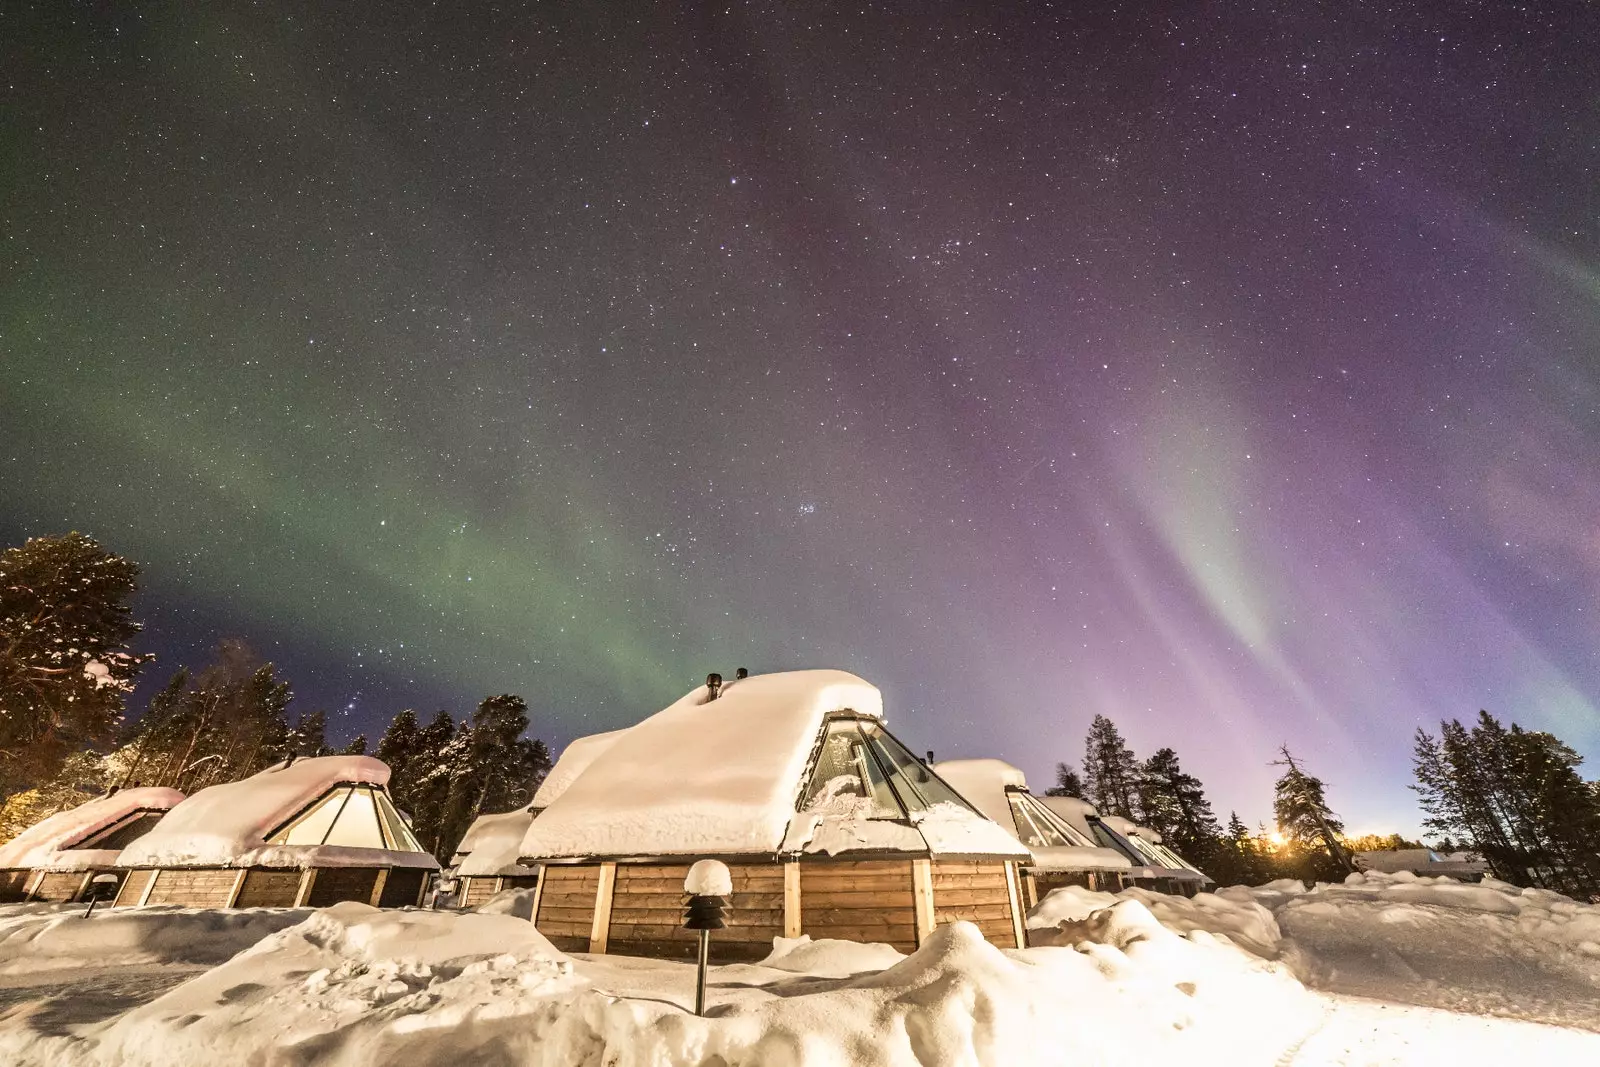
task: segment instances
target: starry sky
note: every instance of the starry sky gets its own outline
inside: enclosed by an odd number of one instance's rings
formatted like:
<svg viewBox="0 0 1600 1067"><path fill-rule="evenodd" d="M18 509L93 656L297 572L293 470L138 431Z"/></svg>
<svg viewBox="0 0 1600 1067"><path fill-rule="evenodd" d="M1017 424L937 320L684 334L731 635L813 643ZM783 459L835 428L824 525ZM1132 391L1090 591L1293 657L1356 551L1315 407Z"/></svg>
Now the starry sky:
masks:
<svg viewBox="0 0 1600 1067"><path fill-rule="evenodd" d="M1268 818L1273 749L1286 741L1320 774L1353 831L1416 829L1408 756L1413 728L1483 708L1559 735L1600 762L1600 98L1594 75L1600 16L1585 4L1064 3L1052 5L138 3L48 2L0 10L5 141L0 160L0 540L78 528L143 565L141 648L160 656L139 694L228 635L243 637L295 684L298 709L328 708L337 738L378 730L401 707L466 712L486 693L521 692L549 742L636 722L715 670L844 666L884 688L892 727L917 751L1009 758L1042 789L1056 759L1078 760L1089 718L1109 714L1141 755L1171 744L1225 813Z"/></svg>

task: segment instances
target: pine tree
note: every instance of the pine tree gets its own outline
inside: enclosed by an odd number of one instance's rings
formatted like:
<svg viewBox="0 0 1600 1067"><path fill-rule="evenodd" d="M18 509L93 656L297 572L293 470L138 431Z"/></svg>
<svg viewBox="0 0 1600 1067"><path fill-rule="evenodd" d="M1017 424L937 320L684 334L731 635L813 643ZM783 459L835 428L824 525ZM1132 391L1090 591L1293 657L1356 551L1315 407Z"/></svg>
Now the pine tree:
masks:
<svg viewBox="0 0 1600 1067"><path fill-rule="evenodd" d="M1236 813L1231 811L1228 825L1222 832L1208 860L1207 872L1219 886L1236 885L1258 885L1270 880L1268 865L1249 830Z"/></svg>
<svg viewBox="0 0 1600 1067"><path fill-rule="evenodd" d="M1083 778L1087 799L1097 807L1101 814L1134 818L1137 785L1140 765L1113 723L1103 715L1096 715L1087 734Z"/></svg>
<svg viewBox="0 0 1600 1067"><path fill-rule="evenodd" d="M125 743L134 755L120 754L127 767L120 784L163 785L189 792L250 775L287 756L300 753L285 717L292 696L288 683L277 679L271 664L260 664L240 641L223 641L216 662L196 677L181 669L152 700L147 714L125 731Z"/></svg>
<svg viewBox="0 0 1600 1067"><path fill-rule="evenodd" d="M1183 771L1173 748L1161 748L1141 766L1138 787L1140 822L1159 832L1185 859L1203 864L1214 849L1221 830L1199 779Z"/></svg>
<svg viewBox="0 0 1600 1067"><path fill-rule="evenodd" d="M355 736L338 754L345 755L366 755L368 746L367 736L363 733Z"/></svg>
<svg viewBox="0 0 1600 1067"><path fill-rule="evenodd" d="M0 844L10 839L36 823L56 813L81 804L105 793L107 784L106 760L93 751L80 751L66 758L57 774L50 780L34 788L13 794L0 803Z"/></svg>
<svg viewBox="0 0 1600 1067"><path fill-rule="evenodd" d="M404 770L398 779L391 777L391 790L398 804L412 816L414 832L422 844L436 855L447 861L452 853L442 850L446 826L446 808L449 801L453 779L465 748L466 722L457 724L448 712L441 710L428 724L417 731L410 754L403 762Z"/></svg>
<svg viewBox="0 0 1600 1067"><path fill-rule="evenodd" d="M152 657L130 655L126 646L142 627L133 620L129 603L136 588L138 567L87 537L74 533L63 536L35 538L0 553L0 795L51 779L71 751L110 740L141 666Z"/></svg>
<svg viewBox="0 0 1600 1067"><path fill-rule="evenodd" d="M1084 788L1082 780L1076 771L1070 764L1059 761L1056 765L1056 779L1055 784L1045 791L1045 795L1059 797L1063 796L1081 798L1084 794Z"/></svg>
<svg viewBox="0 0 1600 1067"><path fill-rule="evenodd" d="M1344 827L1326 802L1324 782L1306 773L1285 745L1279 750L1283 758L1273 764L1286 768L1275 787L1274 811L1279 830L1287 840L1313 860L1312 871L1320 878L1324 873L1341 878L1355 869L1339 839ZM1315 860L1322 853L1326 854L1326 863Z"/></svg>

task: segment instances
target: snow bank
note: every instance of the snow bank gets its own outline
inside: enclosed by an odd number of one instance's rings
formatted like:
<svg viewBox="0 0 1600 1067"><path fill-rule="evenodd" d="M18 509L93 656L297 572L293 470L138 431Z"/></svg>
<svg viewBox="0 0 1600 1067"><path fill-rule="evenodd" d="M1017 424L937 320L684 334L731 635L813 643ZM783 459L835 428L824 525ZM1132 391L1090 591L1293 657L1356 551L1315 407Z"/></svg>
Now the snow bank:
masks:
<svg viewBox="0 0 1600 1067"><path fill-rule="evenodd" d="M763 964L712 968L706 1018L690 1015L694 968L679 963L609 957L564 957L521 920L478 914L378 911L359 904L340 904L270 936L223 965L110 1022L68 1036L0 1031L0 1057L13 1064L194 1067L234 1061L265 1067L513 1063L539 1067L665 1067L717 1064L793 1067L954 1067L1008 1063L1143 1067L1167 1059L1266 1065L1316 1023L1319 1004L1287 973L1199 935L1187 939L1165 930L1137 902L1122 902L1102 915L1076 947L1001 952L966 922L941 927L910 957L883 947L782 939Z"/></svg>
<svg viewBox="0 0 1600 1067"><path fill-rule="evenodd" d="M1047 895L1028 915L1030 943L1041 944L1081 937L1083 925L1096 910L1117 902L1140 902L1173 932L1212 935L1266 960L1280 960L1310 986L1332 992L1600 1030L1600 905L1583 904L1544 890L1518 888L1491 879L1475 885L1447 879L1370 872L1351 875L1343 884L1320 884L1309 890L1297 881L1285 880L1258 887L1230 887L1188 899L1129 888L1113 897L1070 886Z"/></svg>
<svg viewBox="0 0 1600 1067"><path fill-rule="evenodd" d="M456 868L459 875L473 876L513 875L524 876L535 874L535 869L517 864L521 842L534 817L530 810L522 809L508 813L484 815L476 819L468 830L457 850Z"/></svg>
<svg viewBox="0 0 1600 1067"><path fill-rule="evenodd" d="M341 755L300 759L289 765L279 764L243 780L207 787L174 807L150 833L130 844L118 860L122 866L166 867L185 866L223 866L320 867L385 865L434 868L438 864L428 853L334 846L268 845L265 838L332 787L345 783L384 786L391 775L388 766L368 756Z"/></svg>
<svg viewBox="0 0 1600 1067"><path fill-rule="evenodd" d="M184 800L184 795L176 790L159 787L141 787L122 790L108 796L97 798L45 818L0 847L0 869L27 869L42 868L54 871L86 870L92 867L112 865L117 862L121 850L75 849L73 845L94 835L142 809L167 811Z"/></svg>
<svg viewBox="0 0 1600 1067"><path fill-rule="evenodd" d="M200 910L161 906L121 909L99 908L87 918L85 905L56 906L19 905L0 908L0 976L79 968L184 964L216 965L278 930L303 922L311 913L308 909L264 909Z"/></svg>
<svg viewBox="0 0 1600 1067"><path fill-rule="evenodd" d="M705 686L616 736L565 788L529 827L520 852L523 858L641 855L776 853L794 812L795 796L825 715L845 709L881 718L882 696L875 687L846 671L809 670L748 677L725 686L718 700L708 702Z"/></svg>

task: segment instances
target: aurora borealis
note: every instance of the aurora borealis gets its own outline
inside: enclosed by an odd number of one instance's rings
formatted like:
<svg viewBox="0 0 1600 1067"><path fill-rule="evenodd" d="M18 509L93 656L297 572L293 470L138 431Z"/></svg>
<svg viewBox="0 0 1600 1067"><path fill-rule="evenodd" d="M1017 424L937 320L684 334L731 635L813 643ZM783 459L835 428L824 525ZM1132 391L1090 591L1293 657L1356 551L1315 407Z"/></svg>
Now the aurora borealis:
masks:
<svg viewBox="0 0 1600 1067"><path fill-rule="evenodd" d="M1142 755L1170 743L1226 813L1267 817L1273 748L1286 740L1321 776L1352 831L1416 829L1408 763L1411 731L1483 707L1600 757L1600 166L1596 12L1583 6L1409 5L941 5L912 14L806 5L71 5L44 3L0 15L6 64L0 502L3 542L77 528L141 563L152 681L236 634L280 666L303 708L328 707L336 734L376 733L398 708L468 710L489 692L523 693L550 742L636 721L714 670L844 666L882 686L894 728L917 749L1011 759L1042 788L1056 759L1078 761L1089 718L1109 714Z"/></svg>

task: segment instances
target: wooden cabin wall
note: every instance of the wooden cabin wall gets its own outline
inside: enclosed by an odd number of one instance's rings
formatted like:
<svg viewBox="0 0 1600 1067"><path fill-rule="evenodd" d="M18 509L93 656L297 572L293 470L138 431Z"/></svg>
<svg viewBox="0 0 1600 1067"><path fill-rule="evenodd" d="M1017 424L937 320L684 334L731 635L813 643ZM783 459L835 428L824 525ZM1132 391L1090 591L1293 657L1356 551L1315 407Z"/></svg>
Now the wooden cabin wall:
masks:
<svg viewBox="0 0 1600 1067"><path fill-rule="evenodd" d="M380 898L377 903L378 907L389 908L419 905L426 885L429 871L423 868L397 868L389 869L387 877L380 893Z"/></svg>
<svg viewBox="0 0 1600 1067"><path fill-rule="evenodd" d="M1014 930L1010 890L1005 862L997 860L956 861L934 859L932 871L935 925L942 925L960 920L972 921L991 943L1000 947L1018 947Z"/></svg>
<svg viewBox="0 0 1600 1067"><path fill-rule="evenodd" d="M832 938L865 942L884 942L908 954L917 948L917 936L912 864L910 859L800 862L801 930L815 939Z"/></svg>
<svg viewBox="0 0 1600 1067"><path fill-rule="evenodd" d="M127 907L138 906L157 871L146 869L136 869L128 872L114 902L114 907Z"/></svg>
<svg viewBox="0 0 1600 1067"><path fill-rule="evenodd" d="M0 903L22 902L33 876L32 869L9 869L0 871Z"/></svg>
<svg viewBox="0 0 1600 1067"><path fill-rule="evenodd" d="M689 864L619 864L616 869L607 937L607 952L682 960L694 958L698 940L696 932L683 929L685 908L683 887ZM769 863L728 865L734 890L728 901L727 928L712 934L711 957L716 963L760 959L772 953L772 939L783 934L784 906L783 867Z"/></svg>
<svg viewBox="0 0 1600 1067"><path fill-rule="evenodd" d="M370 903L380 870L374 868L334 867L316 869L309 896L305 904L310 907L324 907L346 901Z"/></svg>
<svg viewBox="0 0 1600 1067"><path fill-rule="evenodd" d="M466 883L460 901L460 906L464 908L472 908L484 904L496 893L497 879L493 876L469 876L463 879Z"/></svg>
<svg viewBox="0 0 1600 1067"><path fill-rule="evenodd" d="M165 868L159 870L146 902L148 904L169 904L201 908L220 908L228 906L239 871L225 868Z"/></svg>
<svg viewBox="0 0 1600 1067"><path fill-rule="evenodd" d="M30 899L34 901L58 903L70 902L76 899L88 876L87 872L81 870L73 872L44 872L35 885Z"/></svg>
<svg viewBox="0 0 1600 1067"><path fill-rule="evenodd" d="M297 869L279 869L251 868L246 874L235 903L235 907L292 907L297 899L303 872Z"/></svg>
<svg viewBox="0 0 1600 1067"><path fill-rule="evenodd" d="M541 892L535 926L558 949L569 952L588 952L594 916L600 869L598 865L551 865L544 868L544 886Z"/></svg>

